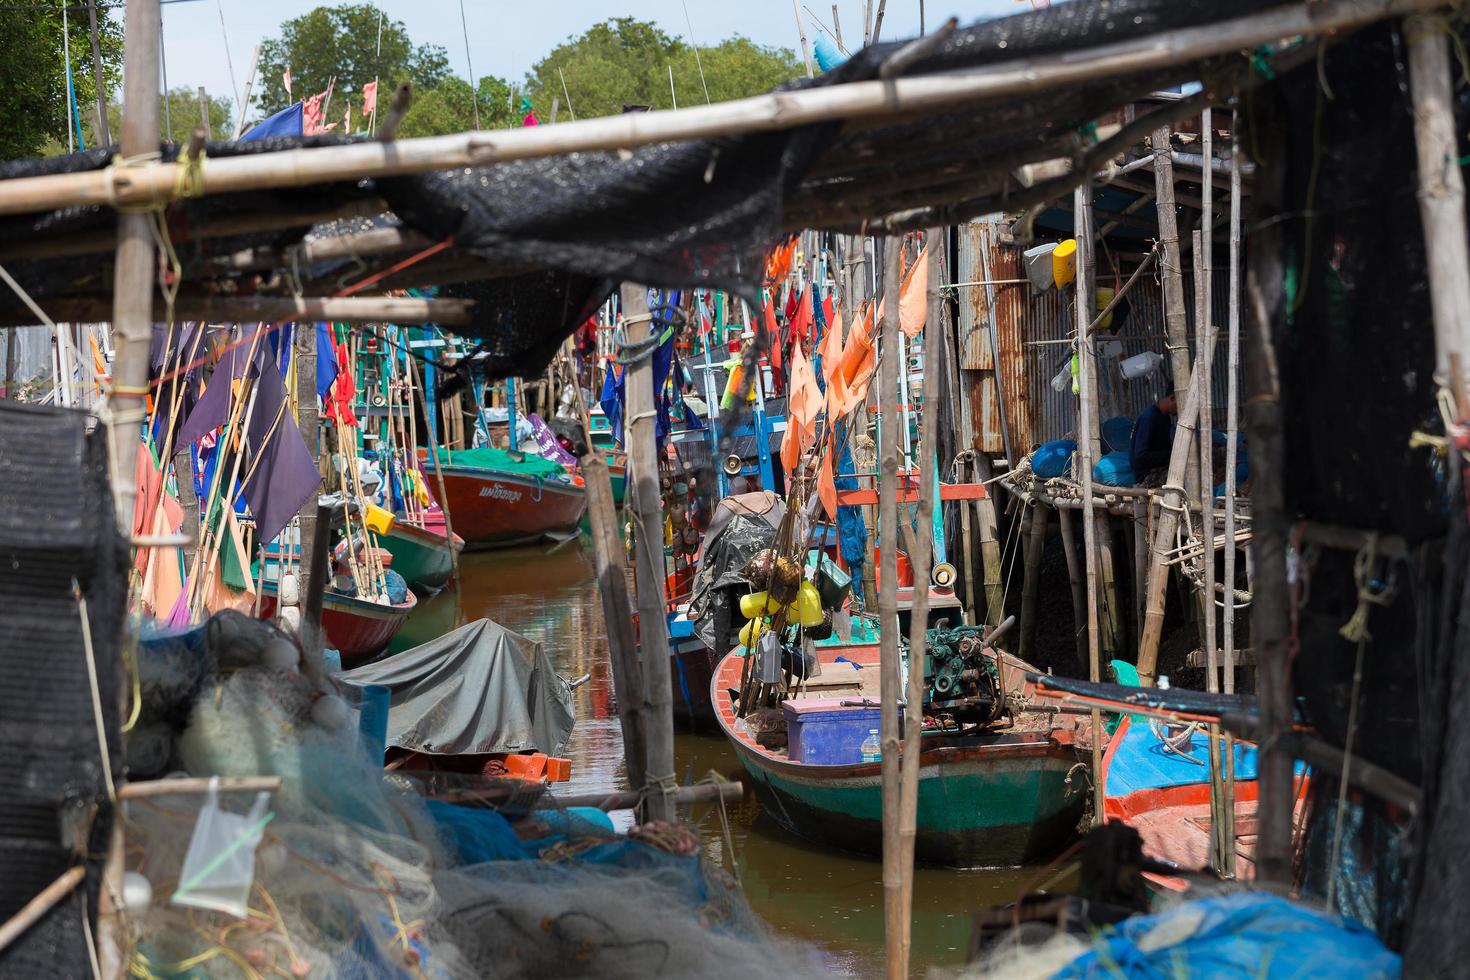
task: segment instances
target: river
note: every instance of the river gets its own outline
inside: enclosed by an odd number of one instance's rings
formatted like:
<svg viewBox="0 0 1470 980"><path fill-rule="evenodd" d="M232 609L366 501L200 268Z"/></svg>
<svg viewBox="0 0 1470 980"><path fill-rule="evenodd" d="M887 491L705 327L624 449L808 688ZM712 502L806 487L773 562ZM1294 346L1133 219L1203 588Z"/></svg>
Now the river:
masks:
<svg viewBox="0 0 1470 980"><path fill-rule="evenodd" d="M462 558L460 591L447 591L421 604L394 644L395 651L434 638L468 619L486 617L541 643L563 674L574 679L590 672L591 681L575 690L577 721L568 752L572 760L572 778L561 786L570 793L627 788L604 622L585 538L556 549L534 548L467 555ZM728 811L735 867L752 907L776 933L817 946L834 975L858 978L882 975L883 943L881 866L878 860L824 849L791 837L763 816L753 797ZM920 867L915 875L912 967L918 976L932 967L962 964L969 945L973 910L1013 899L1034 873L1017 869L960 871ZM684 734L676 738L676 765L681 784L696 781L712 770L733 780L741 766L723 737ZM706 837L708 855L715 860L728 860L718 814L712 808L700 807L691 815Z"/></svg>

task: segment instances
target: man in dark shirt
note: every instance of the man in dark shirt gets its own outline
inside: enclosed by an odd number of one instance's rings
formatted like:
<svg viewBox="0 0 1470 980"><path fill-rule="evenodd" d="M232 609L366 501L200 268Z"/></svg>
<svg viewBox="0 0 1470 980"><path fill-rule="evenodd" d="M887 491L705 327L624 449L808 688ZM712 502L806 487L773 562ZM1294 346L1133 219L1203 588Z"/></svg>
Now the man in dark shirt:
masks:
<svg viewBox="0 0 1470 980"><path fill-rule="evenodd" d="M1168 466L1172 447L1174 428L1174 418L1177 414L1177 400L1171 389L1142 412L1135 423L1130 444L1129 457L1135 480L1142 483L1147 475Z"/></svg>

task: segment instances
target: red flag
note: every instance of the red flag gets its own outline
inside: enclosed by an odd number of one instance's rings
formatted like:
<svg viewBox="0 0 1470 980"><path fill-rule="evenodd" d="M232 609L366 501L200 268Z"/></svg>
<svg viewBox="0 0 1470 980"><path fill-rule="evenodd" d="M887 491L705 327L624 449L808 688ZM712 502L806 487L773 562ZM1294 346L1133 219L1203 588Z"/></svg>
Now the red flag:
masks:
<svg viewBox="0 0 1470 980"><path fill-rule="evenodd" d="M764 324L769 348L768 357L779 378L782 367L782 360L781 339L778 334L776 316L772 301L768 299L763 311Z"/></svg>
<svg viewBox="0 0 1470 980"><path fill-rule="evenodd" d="M362 114L369 115L375 112L378 86L378 80L362 85Z"/></svg>
<svg viewBox="0 0 1470 980"><path fill-rule="evenodd" d="M292 88L291 71L289 65L283 70L282 78L284 87L287 94L288 100L292 99Z"/></svg>
<svg viewBox="0 0 1470 980"><path fill-rule="evenodd" d="M813 301L811 296L810 289L804 291L796 306L794 315L790 322L790 334L794 341L799 344L804 342L813 322Z"/></svg>
<svg viewBox="0 0 1470 980"><path fill-rule="evenodd" d="M533 110L526 113L522 122L523 127L535 126L539 125L539 121Z"/></svg>
<svg viewBox="0 0 1470 980"><path fill-rule="evenodd" d="M833 296L830 294L823 299L822 305L823 313L823 320L829 327L834 323L835 307Z"/></svg>

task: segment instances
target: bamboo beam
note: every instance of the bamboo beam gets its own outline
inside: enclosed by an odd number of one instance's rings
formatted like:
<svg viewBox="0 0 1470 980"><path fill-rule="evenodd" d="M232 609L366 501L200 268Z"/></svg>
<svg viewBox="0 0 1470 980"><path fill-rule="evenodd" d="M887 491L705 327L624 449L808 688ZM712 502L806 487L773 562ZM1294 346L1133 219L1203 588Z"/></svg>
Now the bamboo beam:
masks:
<svg viewBox="0 0 1470 980"><path fill-rule="evenodd" d="M882 854L886 964L888 980L907 980L906 964L902 963L905 911L902 906L903 878L900 839L900 755L898 702L901 687L898 642L897 595L897 481L899 466L898 428L901 423L899 384L899 289L902 272L900 240L892 239L885 243L883 288L885 307L880 339L878 396L881 409L879 432L879 535L880 549L879 588L881 772L883 845Z"/></svg>
<svg viewBox="0 0 1470 980"><path fill-rule="evenodd" d="M593 535L593 549L599 593L608 635L610 659L629 783L633 788L631 806L640 798L646 782L647 741L643 700L643 673L633 629L632 605L628 593L624 549L618 535L618 522L606 462L601 453L590 452L581 459L588 500L588 513Z"/></svg>
<svg viewBox="0 0 1470 980"><path fill-rule="evenodd" d="M220 792L257 792L278 790L283 783L280 776L257 776L253 777L187 778L167 778L126 783L118 788L118 799L129 800L181 795L203 795L209 792L212 782Z"/></svg>
<svg viewBox="0 0 1470 980"><path fill-rule="evenodd" d="M668 635L665 617L666 608L662 500L659 490L658 453L656 442L652 350L627 367L628 454L634 501L637 566L636 577L643 682L644 728L647 741L645 820L670 820L674 814L669 794L674 787L674 741ZM622 307L631 342L644 341L650 334L646 287L625 282L621 288Z"/></svg>
<svg viewBox="0 0 1470 980"><path fill-rule="evenodd" d="M678 787L670 796L675 805L691 805L703 803L737 802L745 797L745 784L735 781L713 782ZM564 809L581 806L595 807L605 811L635 808L641 799L641 794L634 790L604 793L590 793L563 796L557 795L554 801L556 808Z"/></svg>
<svg viewBox="0 0 1470 980"><path fill-rule="evenodd" d="M938 227L927 230L928 262L928 310L924 333L923 405L919 446L915 456L920 485L916 524L919 530L916 553L911 556L916 587L910 615L908 679L905 701L904 745L901 760L900 830L902 931L898 974L905 977L909 976L915 846L923 716L922 711L925 665L927 655L926 636L929 607L929 584L933 554L932 524L934 515L936 478L931 478L928 465L937 458L940 365L944 346L943 311L946 302L943 289L946 248L944 228Z"/></svg>
<svg viewBox="0 0 1470 980"><path fill-rule="evenodd" d="M1270 11L1091 48L909 78L867 81L781 92L706 106L580 120L551 127L537 127L294 150L213 160L203 176L203 193L211 194L400 175L569 153L625 149L661 142L722 137L855 118L946 109L962 104L1014 99L1107 77L1165 69L1297 35L1312 37L1349 30L1386 18L1438 8L1438 0L1324 0L1310 5L1288 4ZM35 177L0 182L0 214L26 213L76 205L146 204L174 197L178 164L155 162L76 174Z"/></svg>
<svg viewBox="0 0 1470 980"><path fill-rule="evenodd" d="M1470 359L1470 248L1467 244L1464 185L1460 167L1455 121L1449 34L1441 17L1413 16L1406 19L1404 33L1408 41L1410 77L1418 164L1418 201L1425 239L1438 371L1447 375L1453 358ZM1459 391L1462 379L1454 379L1451 391Z"/></svg>
<svg viewBox="0 0 1470 980"><path fill-rule="evenodd" d="M1095 305L1093 286L1095 267L1090 181L1084 181L1074 195L1075 222L1074 236L1078 244L1076 260L1076 320L1080 343L1078 438L1083 499L1091 501L1093 494L1092 468L1099 448L1096 409L1095 339L1087 330ZM1089 678L1094 682L1101 681L1101 649L1097 581L1099 562L1098 541L1099 521L1106 528L1107 516L1090 511L1083 513L1084 563L1086 592ZM1104 820L1102 751L1103 731L1100 711L1094 709L1091 716L1091 746L1094 799L1093 818L1096 827Z"/></svg>
<svg viewBox="0 0 1470 980"><path fill-rule="evenodd" d="M448 326L467 326L473 322L474 301L464 299L426 299L411 297L210 297L179 297L174 307L175 319L217 322L267 322L322 321L350 323L392 322L397 323L435 323ZM45 303L48 314L58 321L83 322L102 322L111 318L108 304L102 299L55 299ZM30 325L35 317L28 312L13 308L0 313L0 327ZM156 297L151 310L145 307L142 316L147 323L164 319L166 311L162 300ZM137 383L146 383L146 359L143 376Z"/></svg>

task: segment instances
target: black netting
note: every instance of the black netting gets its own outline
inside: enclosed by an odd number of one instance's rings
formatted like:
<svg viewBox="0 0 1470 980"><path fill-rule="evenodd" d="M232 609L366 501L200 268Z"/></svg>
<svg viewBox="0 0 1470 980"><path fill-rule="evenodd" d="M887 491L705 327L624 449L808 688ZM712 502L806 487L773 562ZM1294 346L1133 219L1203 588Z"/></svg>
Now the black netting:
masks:
<svg viewBox="0 0 1470 980"><path fill-rule="evenodd" d="M125 596L127 550L116 536L103 431L87 435L85 413L0 402L0 672L0 885L0 921L5 921L80 859L88 868L85 884L0 952L0 978L89 975L82 917L84 909L95 924L103 854L107 851L114 820L99 750L83 634L89 633L98 666L98 682L114 779L122 779L118 708L119 656ZM73 588L84 594L88 616L84 623Z"/></svg>

